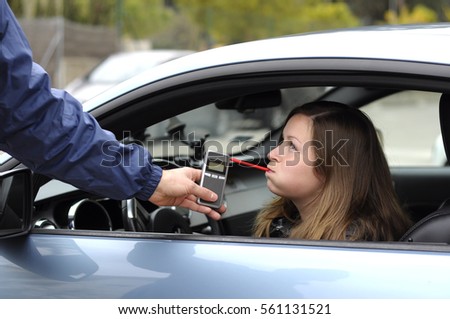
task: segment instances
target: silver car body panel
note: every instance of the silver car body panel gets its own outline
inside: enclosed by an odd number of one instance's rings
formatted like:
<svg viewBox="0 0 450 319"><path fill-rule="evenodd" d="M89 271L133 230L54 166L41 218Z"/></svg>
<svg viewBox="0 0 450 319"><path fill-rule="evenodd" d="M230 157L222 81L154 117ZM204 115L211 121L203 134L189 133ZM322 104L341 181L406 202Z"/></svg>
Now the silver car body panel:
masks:
<svg viewBox="0 0 450 319"><path fill-rule="evenodd" d="M205 237L200 240L189 235L155 236L148 238L144 236L112 237L80 236L33 234L12 245L6 240L0 242L0 298L130 298L383 298L450 298L450 276L443 276L450 268L450 259L448 253L437 252L401 251L402 244L388 249L375 248L369 249L336 245L329 247L305 243L280 244L246 241L242 239L212 240Z"/></svg>

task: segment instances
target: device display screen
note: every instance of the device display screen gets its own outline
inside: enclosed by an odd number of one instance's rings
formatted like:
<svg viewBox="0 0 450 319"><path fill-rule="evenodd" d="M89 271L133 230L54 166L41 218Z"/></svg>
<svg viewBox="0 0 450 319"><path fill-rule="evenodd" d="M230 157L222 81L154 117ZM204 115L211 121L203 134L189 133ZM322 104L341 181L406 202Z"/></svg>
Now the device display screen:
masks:
<svg viewBox="0 0 450 319"><path fill-rule="evenodd" d="M212 160L208 161L207 168L209 170L218 172L223 173L225 172L225 166L223 162L219 160L215 159L217 160Z"/></svg>

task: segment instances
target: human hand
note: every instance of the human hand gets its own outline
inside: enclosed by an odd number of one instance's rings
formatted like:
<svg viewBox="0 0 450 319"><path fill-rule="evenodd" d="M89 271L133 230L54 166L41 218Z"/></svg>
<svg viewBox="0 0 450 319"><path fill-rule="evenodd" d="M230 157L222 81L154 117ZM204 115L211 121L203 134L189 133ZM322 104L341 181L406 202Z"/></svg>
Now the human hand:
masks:
<svg viewBox="0 0 450 319"><path fill-rule="evenodd" d="M149 201L158 206L181 206L207 215L215 220L219 220L226 209L224 205L216 211L209 207L201 205L197 203L197 197L207 201L215 201L217 198L217 194L206 188L200 186L195 182L201 180L201 170L192 168L185 167L168 170L163 170L161 179L155 191L149 199Z"/></svg>

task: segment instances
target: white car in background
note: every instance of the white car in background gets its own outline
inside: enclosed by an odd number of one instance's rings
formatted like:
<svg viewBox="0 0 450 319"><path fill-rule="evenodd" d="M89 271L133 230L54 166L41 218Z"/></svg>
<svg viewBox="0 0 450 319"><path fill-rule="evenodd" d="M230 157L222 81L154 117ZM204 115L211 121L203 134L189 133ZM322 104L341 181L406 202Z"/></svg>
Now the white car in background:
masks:
<svg viewBox="0 0 450 319"><path fill-rule="evenodd" d="M76 79L69 83L64 89L82 102L84 102L110 88L134 76L155 66L192 53L195 51L183 50L155 49L153 50L145 50L114 53L105 59L84 76Z"/></svg>

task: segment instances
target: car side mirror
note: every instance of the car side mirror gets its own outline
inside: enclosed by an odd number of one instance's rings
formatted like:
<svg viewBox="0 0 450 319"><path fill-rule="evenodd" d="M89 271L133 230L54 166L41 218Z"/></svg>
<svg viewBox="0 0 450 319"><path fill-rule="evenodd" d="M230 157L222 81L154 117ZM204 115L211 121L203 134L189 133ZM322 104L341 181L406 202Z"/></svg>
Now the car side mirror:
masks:
<svg viewBox="0 0 450 319"><path fill-rule="evenodd" d="M31 221L33 210L33 206L32 175L30 169L18 169L0 173L0 239L2 238L16 236L28 233L31 228Z"/></svg>

